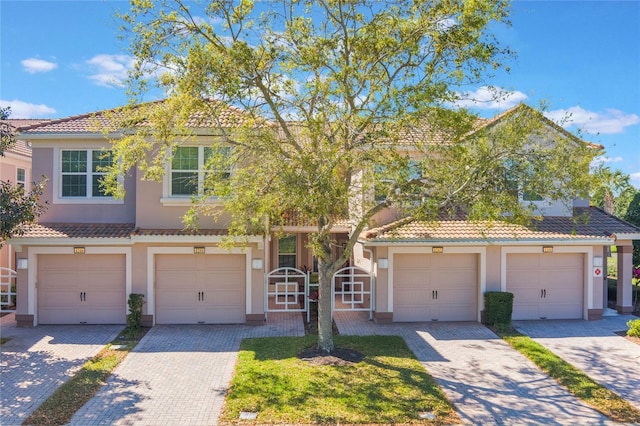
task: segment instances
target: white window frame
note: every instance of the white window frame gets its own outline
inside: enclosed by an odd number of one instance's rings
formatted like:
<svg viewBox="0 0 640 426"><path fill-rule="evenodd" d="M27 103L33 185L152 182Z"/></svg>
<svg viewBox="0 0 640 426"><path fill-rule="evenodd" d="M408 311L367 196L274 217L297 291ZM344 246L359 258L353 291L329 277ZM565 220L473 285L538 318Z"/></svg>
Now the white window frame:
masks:
<svg viewBox="0 0 640 426"><path fill-rule="evenodd" d="M164 205L177 206L184 205L191 205L193 197L202 194L206 170L205 172L204 150L207 148L215 148L215 146L210 144L205 145L186 145L180 146L186 148L198 148L198 169L197 173L198 187L198 194L178 194L176 195L172 194L172 171L173 173L171 157L166 163L165 174L163 181L163 192L161 202ZM220 198L213 196L206 201L213 203L220 202ZM231 147L225 145L221 145L220 148L229 149L231 154ZM233 173L233 168L230 167L228 171L230 175Z"/></svg>
<svg viewBox="0 0 640 426"><path fill-rule="evenodd" d="M53 204L124 204L124 200L116 199L112 196L92 196L92 178L96 173L92 173L92 152L97 151L107 151L109 148L99 147L80 148L63 146L65 147L60 147L54 148L53 162ZM62 196L63 185L62 172L62 151L82 151L87 152L87 171L83 174L87 176L87 195L74 197Z"/></svg>
<svg viewBox="0 0 640 426"><path fill-rule="evenodd" d="M21 167L17 167L16 170L16 184L21 187L26 189L27 173L26 169ZM22 178L20 178L21 171L22 173Z"/></svg>

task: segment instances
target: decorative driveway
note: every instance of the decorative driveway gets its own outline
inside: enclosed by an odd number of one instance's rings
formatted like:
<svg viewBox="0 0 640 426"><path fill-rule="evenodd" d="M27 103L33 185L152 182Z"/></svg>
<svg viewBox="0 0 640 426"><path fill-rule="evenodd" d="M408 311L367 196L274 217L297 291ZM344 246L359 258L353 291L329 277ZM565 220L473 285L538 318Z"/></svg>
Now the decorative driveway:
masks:
<svg viewBox="0 0 640 426"><path fill-rule="evenodd" d="M638 317L627 315L605 317L597 321L566 320L546 321L515 321L514 324L519 331L526 334L570 363L635 406L640 408L640 346L615 333L627 330L627 322Z"/></svg>
<svg viewBox="0 0 640 426"><path fill-rule="evenodd" d="M41 326L29 329L16 329L12 314L0 319L1 324L0 335L12 339L0 347L0 425L19 425L63 383L67 380L87 361L101 350L106 344L115 339L124 326L79 325Z"/></svg>

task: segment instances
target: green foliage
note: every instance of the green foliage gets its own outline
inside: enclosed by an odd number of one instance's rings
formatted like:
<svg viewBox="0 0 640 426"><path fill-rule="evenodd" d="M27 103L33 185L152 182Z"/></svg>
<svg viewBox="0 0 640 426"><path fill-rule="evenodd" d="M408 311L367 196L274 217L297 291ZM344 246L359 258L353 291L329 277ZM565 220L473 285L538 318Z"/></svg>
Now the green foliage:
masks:
<svg viewBox="0 0 640 426"><path fill-rule="evenodd" d="M246 339L242 342L234 376L225 403L225 409L220 418L221 423L236 424L240 411L258 412L257 421L261 424L411 424L416 422L416 414L421 411L428 411L436 416L435 424L456 424L460 422L452 406L433 378L428 374L400 336L336 336L336 343L340 348L358 351L365 356L360 362L341 365L319 365L296 357L301 351L314 345L314 336L300 338L283 337L278 338Z"/></svg>
<svg viewBox="0 0 640 426"><path fill-rule="evenodd" d="M624 220L639 227L640 227L640 191L636 191L636 192L629 204L624 217ZM640 265L640 241L635 240L633 243L633 265Z"/></svg>
<svg viewBox="0 0 640 426"><path fill-rule="evenodd" d="M360 234L379 211L391 206L418 219L436 219L442 211L465 209L472 219L503 219L507 211L511 220L523 223L531 220L535 206L518 201L524 193L568 202L577 196L585 196L592 150L530 108L522 105L497 124L477 128L477 117L464 110L451 110L448 105L461 97L459 86L481 83L486 75L511 58L513 53L499 43L489 29L508 22L509 5L506 0L450 1L366 0L355 2L322 2L289 0L243 1L238 8L223 0L209 1L206 7L197 2L132 0L130 12L121 15L124 35L137 59L130 83L132 106L114 113L114 124L104 131L124 128L123 136L112 141L115 161L106 178L108 191L120 197L124 195L122 176L136 166L145 179L162 180L167 161L180 145L194 143L233 148L227 160L233 164L232 174L209 173L184 222L194 227L227 211L230 215L229 234L233 237L264 233L266 220L272 229L285 224L289 213L317 228L309 243L319 265L319 339L324 348L331 350L330 297L330 276L348 260ZM335 257L333 227L347 217L354 227L341 255ZM150 85L157 85L169 95L166 101L140 105L137 101ZM214 158L206 163L209 171L220 171L224 158ZM197 126L216 128L198 133ZM447 144L431 143L445 139Z"/></svg>
<svg viewBox="0 0 640 426"><path fill-rule="evenodd" d="M624 217L628 204L636 191L630 182L630 176L618 170L611 170L609 166L600 165L591 173L590 198L591 203L601 208L608 213L616 215L618 217Z"/></svg>
<svg viewBox="0 0 640 426"><path fill-rule="evenodd" d="M626 323L629 328L628 332L627 330L627 335L630 336L636 337L640 337L640 319L635 319L637 320L631 320Z"/></svg>
<svg viewBox="0 0 640 426"><path fill-rule="evenodd" d="M34 222L39 215L43 213L47 206L47 203L41 204L40 199L46 185L46 180L43 176L43 181L32 184L32 188L28 193L21 185L15 185L8 181L0 181L0 247L3 241L24 233L24 229L23 225Z"/></svg>
<svg viewBox="0 0 640 426"><path fill-rule="evenodd" d="M127 314L127 325L129 329L134 330L139 330L141 327L142 316L143 312L144 298L144 294L131 293L128 300L129 314Z"/></svg>
<svg viewBox="0 0 640 426"><path fill-rule="evenodd" d="M510 326L512 317L514 294L507 292L484 292L484 299L485 305L484 318L485 324L500 327L506 327Z"/></svg>
<svg viewBox="0 0 640 426"><path fill-rule="evenodd" d="M7 122L2 122L9 118L11 111L11 107L0 107L0 156L4 156L4 152L15 142L15 138L13 130L11 125Z"/></svg>

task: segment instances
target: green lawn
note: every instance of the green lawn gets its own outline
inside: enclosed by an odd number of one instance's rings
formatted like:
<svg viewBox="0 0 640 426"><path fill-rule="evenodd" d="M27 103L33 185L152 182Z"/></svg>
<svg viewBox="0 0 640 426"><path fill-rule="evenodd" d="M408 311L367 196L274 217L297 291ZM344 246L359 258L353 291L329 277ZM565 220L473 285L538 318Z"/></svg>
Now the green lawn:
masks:
<svg viewBox="0 0 640 426"><path fill-rule="evenodd" d="M336 346L357 350L366 356L360 363L342 366L315 365L297 358L297 354L305 348L314 346L317 336L307 336L303 338L284 337L280 338L246 339L242 343L236 370L221 418L222 423L237 423L241 411L258 412L257 422L298 424L313 423L426 423L449 424L461 422L451 405L433 379L415 357L402 338L395 336L335 336ZM419 413L434 413L435 419L431 421L420 420Z"/></svg>

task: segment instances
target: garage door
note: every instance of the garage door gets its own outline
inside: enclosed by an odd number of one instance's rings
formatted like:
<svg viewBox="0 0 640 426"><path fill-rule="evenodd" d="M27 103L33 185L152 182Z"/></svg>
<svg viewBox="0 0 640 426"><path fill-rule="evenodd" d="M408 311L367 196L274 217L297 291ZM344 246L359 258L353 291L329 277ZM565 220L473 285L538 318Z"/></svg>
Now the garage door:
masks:
<svg viewBox="0 0 640 426"><path fill-rule="evenodd" d="M396 254L393 258L393 267L394 321L402 322L413 321L477 321L478 266L476 254Z"/></svg>
<svg viewBox="0 0 640 426"><path fill-rule="evenodd" d="M43 324L124 324L126 320L126 269L125 255L111 254L104 255L38 255L38 323Z"/></svg>
<svg viewBox="0 0 640 426"><path fill-rule="evenodd" d="M514 296L513 319L521 320L538 319L581 319L583 315L584 273L583 259L585 255L579 254L507 254L507 291L512 292Z"/></svg>
<svg viewBox="0 0 640 426"><path fill-rule="evenodd" d="M161 324L234 323L244 323L246 310L245 294L246 278L246 258L244 254L217 254L211 255L193 254L188 255L155 255L156 307L156 323Z"/></svg>

